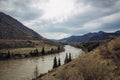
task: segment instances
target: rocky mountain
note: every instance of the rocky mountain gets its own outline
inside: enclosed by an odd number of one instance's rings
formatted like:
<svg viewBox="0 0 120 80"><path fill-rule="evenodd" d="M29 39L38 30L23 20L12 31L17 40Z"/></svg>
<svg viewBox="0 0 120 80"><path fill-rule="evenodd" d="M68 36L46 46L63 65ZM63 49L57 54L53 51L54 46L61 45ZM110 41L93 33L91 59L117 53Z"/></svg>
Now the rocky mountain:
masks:
<svg viewBox="0 0 120 80"><path fill-rule="evenodd" d="M96 41L102 40L111 39L117 36L120 36L120 31L112 32L114 33L109 33L101 31L93 33L88 33L81 36L73 36L59 40L61 42L83 42Z"/></svg>
<svg viewBox="0 0 120 80"><path fill-rule="evenodd" d="M40 39L43 37L39 35L39 34L32 30L28 28L18 21L10 16L5 14L6 13L0 12L0 39Z"/></svg>

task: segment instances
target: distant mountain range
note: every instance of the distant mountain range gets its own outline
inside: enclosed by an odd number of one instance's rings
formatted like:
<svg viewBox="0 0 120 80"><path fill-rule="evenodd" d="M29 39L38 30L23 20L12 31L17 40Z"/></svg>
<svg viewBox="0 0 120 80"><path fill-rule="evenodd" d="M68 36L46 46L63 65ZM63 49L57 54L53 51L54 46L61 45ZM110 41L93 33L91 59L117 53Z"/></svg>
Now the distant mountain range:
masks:
<svg viewBox="0 0 120 80"><path fill-rule="evenodd" d="M62 42L85 42L94 41L105 40L110 39L115 37L120 36L120 30L112 33L109 33L101 31L93 33L88 33L81 36L71 36L67 38L64 38L58 41Z"/></svg>
<svg viewBox="0 0 120 80"><path fill-rule="evenodd" d="M10 16L5 14L6 13L0 12L0 39L40 39L43 37L39 35L39 34L32 30L28 28L18 21Z"/></svg>

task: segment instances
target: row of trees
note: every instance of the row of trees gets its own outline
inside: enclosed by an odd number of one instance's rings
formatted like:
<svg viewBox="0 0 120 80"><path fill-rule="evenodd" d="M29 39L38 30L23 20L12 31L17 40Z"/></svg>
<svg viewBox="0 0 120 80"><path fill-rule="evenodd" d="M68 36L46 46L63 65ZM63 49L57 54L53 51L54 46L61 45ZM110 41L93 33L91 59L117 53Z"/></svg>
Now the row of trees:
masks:
<svg viewBox="0 0 120 80"><path fill-rule="evenodd" d="M56 57L54 57L53 64L53 68L55 68L61 66L61 61L59 57L58 59L58 61ZM69 53L69 56L66 52L66 58L65 56L64 64L69 63L71 61L72 61L71 53Z"/></svg>
<svg viewBox="0 0 120 80"><path fill-rule="evenodd" d="M58 61L56 57L54 57L53 68L55 68L61 66L61 61L59 57Z"/></svg>
<svg viewBox="0 0 120 80"><path fill-rule="evenodd" d="M49 54L57 53L61 51L61 47L59 45L57 49L50 48L52 49L49 51L45 51L45 50L44 46L41 51L40 53L37 48L36 50L30 52L31 57L32 56L36 56Z"/></svg>
<svg viewBox="0 0 120 80"><path fill-rule="evenodd" d="M36 50L32 51L28 54L19 54L11 53L9 50L8 53L0 53L0 59L4 60L7 59L15 59L28 57L41 56L48 54L50 54L57 53L62 51L62 47L58 46L58 48L56 49L51 48L51 50L49 51L45 51L45 48L43 47L40 53L38 50L39 49L34 49Z"/></svg>

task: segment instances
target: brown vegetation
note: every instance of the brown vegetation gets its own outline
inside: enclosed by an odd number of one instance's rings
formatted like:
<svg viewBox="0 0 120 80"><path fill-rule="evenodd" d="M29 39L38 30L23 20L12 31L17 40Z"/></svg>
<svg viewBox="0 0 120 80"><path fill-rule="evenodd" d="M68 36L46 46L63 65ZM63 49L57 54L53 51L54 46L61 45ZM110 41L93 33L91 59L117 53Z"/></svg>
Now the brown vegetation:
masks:
<svg viewBox="0 0 120 80"><path fill-rule="evenodd" d="M117 38L116 38L103 45L100 46L96 49L86 54L81 55L80 57L67 64L60 67L56 69L55 69L49 73L37 80L120 80L120 45L119 40L120 42L120 37L119 37Z"/></svg>

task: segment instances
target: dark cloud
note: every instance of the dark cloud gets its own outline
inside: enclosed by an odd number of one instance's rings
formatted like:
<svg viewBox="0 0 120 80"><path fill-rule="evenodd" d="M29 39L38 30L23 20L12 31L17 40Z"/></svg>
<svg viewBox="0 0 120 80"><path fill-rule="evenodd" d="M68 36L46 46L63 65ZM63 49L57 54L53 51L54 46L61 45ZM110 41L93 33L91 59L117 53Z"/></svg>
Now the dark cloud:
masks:
<svg viewBox="0 0 120 80"><path fill-rule="evenodd" d="M108 17L117 13L119 14L120 8L120 0L75 0L73 1L77 1L75 6L80 4L81 2L83 5L83 7L88 6L90 6L90 9L82 13L77 12L79 13L78 14L70 16L67 20L63 20L63 22L58 22L54 23L50 20L43 20L39 19L44 13L44 11L43 11L37 7L33 7L33 3L35 5L37 5L38 1L40 1L40 3L45 2L49 2L49 0L30 0L0 0L0 11L4 12L19 20L23 23L30 23L33 25L28 25L28 26L36 31L41 34L46 33L53 33L51 32L58 33L56 32L69 34L71 35L75 35L82 34L94 31L102 31L100 30L107 31L113 31L119 29L120 25L119 20L120 22L120 17L113 16L113 19L115 20L109 20L104 22L101 18L104 18L108 16ZM100 25L101 26L96 25L96 27L85 27L84 25L89 23L93 24L95 23L99 23ZM79 10L78 8L77 10ZM112 19L111 17L110 19Z"/></svg>
<svg viewBox="0 0 120 80"><path fill-rule="evenodd" d="M116 3L120 0L77 0L78 2L82 2L81 1L86 4L91 5L97 7L105 8L112 7L114 4L115 6L115 2Z"/></svg>
<svg viewBox="0 0 120 80"><path fill-rule="evenodd" d="M18 19L21 21L25 21L34 19L42 15L42 10L41 12L37 12L39 11L35 8L31 7L32 3L32 0L12 0L14 1L8 0L3 0L1 1L0 2L0 6L1 4L0 8L1 6L0 10Z"/></svg>

